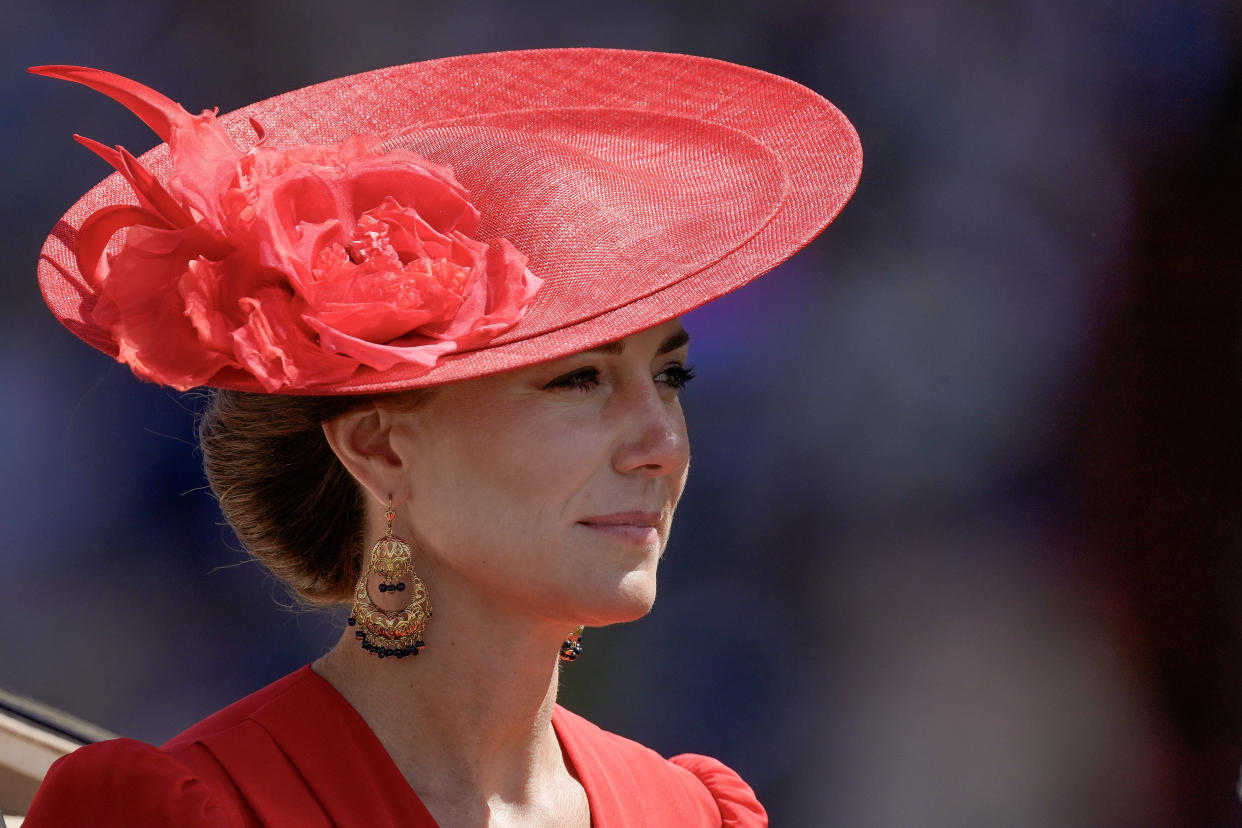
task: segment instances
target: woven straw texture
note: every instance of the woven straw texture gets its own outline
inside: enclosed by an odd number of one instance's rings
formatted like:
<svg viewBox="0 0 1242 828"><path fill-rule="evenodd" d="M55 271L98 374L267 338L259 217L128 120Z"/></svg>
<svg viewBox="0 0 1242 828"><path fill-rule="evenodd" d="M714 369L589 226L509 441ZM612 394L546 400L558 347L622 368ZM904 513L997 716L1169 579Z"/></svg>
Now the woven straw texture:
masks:
<svg viewBox="0 0 1242 828"><path fill-rule="evenodd" d="M857 186L862 148L848 119L820 95L785 78L716 60L672 54L592 49L565 49L484 54L434 60L349 76L274 97L220 117L239 147L256 140L248 118L262 123L271 146L338 143L354 133L376 137L384 148L403 146L451 167L483 215L480 238L505 237L529 257L529 268L545 282L523 320L485 348L446 356L429 372L396 367L382 373L364 367L346 383L305 389L304 393L372 393L432 385L528 365L613 341L676 317L767 272L809 242L835 217ZM76 267L73 248L77 229L89 214L107 205L137 202L124 179L115 173L88 192L59 222L41 252L38 277L48 305L63 324L86 342L112 355L117 351L107 333L90 322L95 297ZM166 181L168 149L162 145L141 156L143 165ZM252 377L221 376L214 386L260 391Z"/></svg>

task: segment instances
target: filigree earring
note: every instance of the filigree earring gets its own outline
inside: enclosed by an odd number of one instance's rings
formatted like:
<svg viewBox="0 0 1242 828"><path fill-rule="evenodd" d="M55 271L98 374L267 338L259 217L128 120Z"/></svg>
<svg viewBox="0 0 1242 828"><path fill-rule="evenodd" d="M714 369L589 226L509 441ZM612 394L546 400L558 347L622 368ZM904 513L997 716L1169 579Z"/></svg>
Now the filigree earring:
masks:
<svg viewBox="0 0 1242 828"><path fill-rule="evenodd" d="M386 534L372 547L369 561L356 584L352 612L347 624L360 627L354 634L364 649L380 658L391 657L402 658L408 655L417 655L425 645L422 636L432 612L427 589L414 570L412 549L406 542L392 534L392 525L395 515L390 497L385 515L387 526ZM369 592L371 575L379 576L379 593L409 592L409 602L401 609L390 613L376 605Z"/></svg>
<svg viewBox="0 0 1242 828"><path fill-rule="evenodd" d="M581 637L584 631L584 627L580 626L570 633L560 648L560 653L559 657L561 662L568 663L573 662L580 655L582 650Z"/></svg>

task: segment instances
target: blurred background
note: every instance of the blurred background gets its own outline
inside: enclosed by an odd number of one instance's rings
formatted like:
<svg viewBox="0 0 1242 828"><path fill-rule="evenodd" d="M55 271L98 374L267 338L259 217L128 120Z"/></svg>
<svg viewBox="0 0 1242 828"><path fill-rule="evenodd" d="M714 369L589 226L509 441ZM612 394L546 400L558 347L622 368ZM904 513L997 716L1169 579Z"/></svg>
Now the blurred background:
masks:
<svg viewBox="0 0 1242 828"><path fill-rule="evenodd" d="M121 72L196 110L224 110L342 74L453 54L530 47L597 45L705 54L787 75L824 94L854 120L866 158L859 193L826 235L767 278L688 317L699 378L686 393L695 458L653 615L633 625L587 632L584 657L565 673L563 702L601 724L669 754L691 750L721 757L755 787L777 826L1242 826L1236 789L1242 741L1242 10L1223 0L1137 0L645 2L183 1L5 0L0 46L3 257L0 358L0 684L137 739L159 743L210 712L317 657L339 634L341 615L294 610L280 586L247 559L205 490L191 431L201 398L146 385L60 328L41 303L34 274L40 244L62 213L109 170L70 138L75 131L140 153L155 140L117 104L81 88L24 75L31 63L79 63Z"/></svg>

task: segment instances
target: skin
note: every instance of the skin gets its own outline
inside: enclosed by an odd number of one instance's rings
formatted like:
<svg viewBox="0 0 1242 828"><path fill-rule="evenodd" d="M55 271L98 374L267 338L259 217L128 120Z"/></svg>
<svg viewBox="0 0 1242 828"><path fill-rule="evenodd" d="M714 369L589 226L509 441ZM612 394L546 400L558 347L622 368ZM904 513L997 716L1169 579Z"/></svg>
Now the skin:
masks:
<svg viewBox="0 0 1242 828"><path fill-rule="evenodd" d="M339 458L371 496L367 519L371 538L384 534L383 510L391 495L396 515L393 532L409 541L434 608L424 652L416 658L379 660L361 650L349 629L332 650L313 665L361 714L441 826L590 826L586 795L566 760L549 721L556 699L559 646L572 628L631 621L649 612L656 596L656 574L689 467L689 441L678 395L688 352L681 323L674 320L606 346L544 364L443 386L413 411L370 406L324 424L326 437ZM402 600L371 590L377 604L391 610Z"/></svg>

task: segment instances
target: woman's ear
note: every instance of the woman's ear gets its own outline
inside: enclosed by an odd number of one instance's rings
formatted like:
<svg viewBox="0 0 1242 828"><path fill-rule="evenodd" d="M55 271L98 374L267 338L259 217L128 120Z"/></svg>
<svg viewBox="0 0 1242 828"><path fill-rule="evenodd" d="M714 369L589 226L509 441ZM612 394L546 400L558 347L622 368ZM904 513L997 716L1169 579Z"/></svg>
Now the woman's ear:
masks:
<svg viewBox="0 0 1242 828"><path fill-rule="evenodd" d="M351 475L381 503L387 503L390 498L399 502L405 495L403 487L407 478L404 461L394 449L392 441L392 428L394 412L369 405L348 412L323 423L324 435L331 449Z"/></svg>

